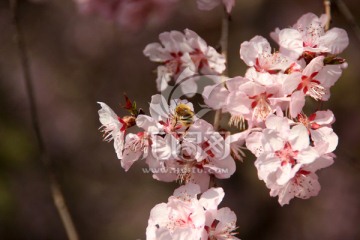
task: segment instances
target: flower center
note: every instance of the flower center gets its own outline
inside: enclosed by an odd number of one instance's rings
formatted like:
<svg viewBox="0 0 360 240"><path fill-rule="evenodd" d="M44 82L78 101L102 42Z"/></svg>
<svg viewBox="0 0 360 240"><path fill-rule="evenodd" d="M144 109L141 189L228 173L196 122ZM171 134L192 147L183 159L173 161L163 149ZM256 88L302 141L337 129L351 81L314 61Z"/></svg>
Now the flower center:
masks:
<svg viewBox="0 0 360 240"><path fill-rule="evenodd" d="M177 52L179 53L171 53L171 56L174 58L165 62L166 67L170 70L168 71L174 74L178 74L179 73L181 69L182 63L181 56L182 58L183 54L182 52Z"/></svg>
<svg viewBox="0 0 360 240"><path fill-rule="evenodd" d="M272 96L272 94L268 94L265 92L258 95L249 98L254 100L251 105L251 106L254 110L253 114L255 117L256 118L261 120L265 120L267 117L272 111L272 109L269 103L269 102L268 98Z"/></svg>
<svg viewBox="0 0 360 240"><path fill-rule="evenodd" d="M275 152L275 154L281 161L281 166L285 166L287 164L291 164L292 168L297 162L297 161L295 158L297 157L298 151L293 151L289 142L286 142L282 150L279 150Z"/></svg>
<svg viewBox="0 0 360 240"><path fill-rule="evenodd" d="M302 82L298 85L297 89L300 90L302 89L304 93L309 95L316 100L321 100L323 96L325 93L325 88L322 86L321 86L319 81L313 78L319 73L317 72L315 72L308 76L303 75L301 78Z"/></svg>

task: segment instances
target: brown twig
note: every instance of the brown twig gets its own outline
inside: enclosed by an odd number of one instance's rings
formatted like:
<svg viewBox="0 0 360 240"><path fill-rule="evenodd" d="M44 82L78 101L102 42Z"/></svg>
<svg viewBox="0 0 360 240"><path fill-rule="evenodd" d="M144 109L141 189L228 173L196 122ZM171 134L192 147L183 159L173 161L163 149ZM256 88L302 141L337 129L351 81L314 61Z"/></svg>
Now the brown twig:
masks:
<svg viewBox="0 0 360 240"><path fill-rule="evenodd" d="M328 31L330 27L331 19L331 1L329 0L323 0L323 2L325 9L325 13L327 16L327 21L325 25L325 31Z"/></svg>
<svg viewBox="0 0 360 240"><path fill-rule="evenodd" d="M52 167L50 159L45 146L41 132L38 115L37 105L36 104L33 83L30 71L30 66L29 59L23 33L22 30L18 15L18 4L17 0L10 0L10 5L12 12L12 16L13 22L15 29L15 41L17 45L23 73L28 99L30 110L31 120L35 133L40 155L40 158L44 166L49 178L50 185L52 197L56 208L59 214L67 234L69 240L79 240L78 235L74 225L70 214L65 202L64 196L62 192Z"/></svg>
<svg viewBox="0 0 360 240"><path fill-rule="evenodd" d="M360 41L360 28L355 19L353 15L345 3L341 0L334 0L334 2L339 10L340 12L348 22L351 26L358 40Z"/></svg>
<svg viewBox="0 0 360 240"><path fill-rule="evenodd" d="M226 10L225 6L224 8L222 22L221 32L221 36L219 42L219 43L221 50L222 55L225 57L225 63L227 66L228 61L227 60L228 42L229 28L229 23L230 17ZM216 131L220 129L220 124L222 112L221 109L220 109L215 112L214 123L214 128ZM228 69L226 68L223 74L223 76L228 76Z"/></svg>
<svg viewBox="0 0 360 240"><path fill-rule="evenodd" d="M225 57L225 63L227 66L228 60L227 58L228 44L229 28L230 16L227 12L225 6L224 8L222 22L221 32L221 36L219 42L219 43L221 50L222 55ZM220 128L220 123L221 119L222 111L223 110L219 109L215 112L214 123L214 128L217 132ZM216 184L214 175L210 175L210 177L209 188L214 187ZM228 69L227 67L224 71L223 76L228 76Z"/></svg>

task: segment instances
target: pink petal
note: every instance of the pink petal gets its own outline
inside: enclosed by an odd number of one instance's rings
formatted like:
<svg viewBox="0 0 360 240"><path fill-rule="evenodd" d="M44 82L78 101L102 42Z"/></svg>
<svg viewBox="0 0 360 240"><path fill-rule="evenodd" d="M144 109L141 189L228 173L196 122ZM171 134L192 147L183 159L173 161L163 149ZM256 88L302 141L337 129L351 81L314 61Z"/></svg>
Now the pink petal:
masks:
<svg viewBox="0 0 360 240"><path fill-rule="evenodd" d="M257 63L256 62L257 57L263 53L271 53L271 49L270 45L266 39L261 36L256 36L249 41L247 41L243 42L240 47L240 58L249 66L253 66Z"/></svg>
<svg viewBox="0 0 360 240"><path fill-rule="evenodd" d="M222 200L225 194L223 189L221 188L212 188L210 189L209 189L202 194L199 200L200 204L207 210L213 209L217 209L218 206Z"/></svg>
<svg viewBox="0 0 360 240"><path fill-rule="evenodd" d="M323 35L319 40L319 44L328 48L330 53L335 55L339 54L348 46L349 42L348 36L346 31L344 29L336 28L332 28Z"/></svg>
<svg viewBox="0 0 360 240"><path fill-rule="evenodd" d="M175 190L173 196L183 199L189 199L196 198L196 196L200 193L201 193L199 185L192 183L188 183L188 184L181 186Z"/></svg>
<svg viewBox="0 0 360 240"><path fill-rule="evenodd" d="M306 148L309 146L310 142L308 130L305 126L301 124L302 125L297 125L293 127L292 128L288 137L288 139L291 145L293 150L301 150Z"/></svg>
<svg viewBox="0 0 360 240"><path fill-rule="evenodd" d="M320 56L311 60L311 62L307 65L303 71L302 75L304 75L308 77L310 76L314 73L318 73L319 71L323 69L324 65L323 60L324 62L324 56ZM315 76L315 79L318 79L318 76Z"/></svg>
<svg viewBox="0 0 360 240"><path fill-rule="evenodd" d="M327 110L325 111L318 111L315 113L316 115L314 120L313 121L318 124L321 125L329 125L335 122L335 118L333 112L331 110Z"/></svg>
<svg viewBox="0 0 360 240"><path fill-rule="evenodd" d="M286 56L290 57L292 59L296 60L303 52L303 43L302 36L300 32L294 29L291 29L287 28L289 29L284 29L279 32L279 38L280 52Z"/></svg>
<svg viewBox="0 0 360 240"><path fill-rule="evenodd" d="M246 139L246 147L257 157L258 157L263 153L264 149L262 142L263 137L263 133L261 132L252 132Z"/></svg>
<svg viewBox="0 0 360 240"><path fill-rule="evenodd" d="M316 77L315 75L315 79L319 81L323 87L328 88L332 87L335 83L340 77L342 73L342 70L340 65L326 65L326 67L325 65Z"/></svg>
<svg viewBox="0 0 360 240"><path fill-rule="evenodd" d="M143 54L148 57L149 57L151 61L160 62L164 62L172 58L170 54L166 51L160 43L151 43L147 45L143 51Z"/></svg>
<svg viewBox="0 0 360 240"><path fill-rule="evenodd" d="M295 91L291 96L290 104L289 108L290 112L290 116L295 119L302 110L305 104L305 94L301 91Z"/></svg>

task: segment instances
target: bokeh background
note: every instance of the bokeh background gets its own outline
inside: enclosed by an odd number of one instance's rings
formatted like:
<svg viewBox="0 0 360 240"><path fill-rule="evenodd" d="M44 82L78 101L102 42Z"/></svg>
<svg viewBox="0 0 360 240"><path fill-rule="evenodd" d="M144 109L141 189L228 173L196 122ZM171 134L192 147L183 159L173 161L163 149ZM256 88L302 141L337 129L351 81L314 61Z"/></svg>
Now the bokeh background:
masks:
<svg viewBox="0 0 360 240"><path fill-rule="evenodd" d="M158 34L164 31L193 29L211 45L217 45L220 34L222 12L220 7L209 12L197 10L195 0L180 0L167 19L154 24L147 23L136 31L123 28L111 21L96 15L79 13L76 3L71 0L44 0L40 1L20 1L19 15L29 53L31 72L33 79L42 133L53 164L81 239L126 240L144 239L149 213L152 207L161 202L166 202L177 185L154 181L150 174L144 174L140 169L146 165L139 161L126 174L120 166L111 144L103 143L99 125L96 100L105 102L120 114L124 113L118 104L123 103L124 92L146 110L151 96L156 93L154 69L157 65L151 62L141 53L147 44L158 40ZM342 55L350 65L332 90L332 97L323 107L332 109L337 119L333 127L341 140L336 151L337 157L334 165L319 172L322 189L319 196L306 200L294 199L289 206L280 207L276 198L269 197L269 190L258 179L251 155L242 163L237 163L237 170L231 179L217 182L225 189L226 196L220 206L228 206L237 213L239 237L246 240L275 239L310 240L315 239L338 240L360 240L360 180L360 89L360 41L353 32L351 26L334 5L332 26L344 28L349 32L350 45ZM40 160L33 128L30 121L29 105L17 48L13 38L15 32L8 1L0 1L0 203L0 239L53 239L67 239L52 201L48 179ZM309 12L320 14L324 11L322 0L254 0L250 1L238 0L232 14L229 41L229 76L244 75L245 65L239 58L239 44L258 34L269 38L269 33L277 27L283 28L291 25L303 14ZM358 0L343 0L360 24L360 6Z"/></svg>

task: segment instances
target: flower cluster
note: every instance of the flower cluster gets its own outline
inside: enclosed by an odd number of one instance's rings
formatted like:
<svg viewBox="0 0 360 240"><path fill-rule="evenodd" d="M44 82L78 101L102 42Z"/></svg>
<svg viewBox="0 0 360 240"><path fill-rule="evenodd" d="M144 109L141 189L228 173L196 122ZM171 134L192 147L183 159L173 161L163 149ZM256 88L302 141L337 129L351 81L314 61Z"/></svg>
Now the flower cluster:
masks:
<svg viewBox="0 0 360 240"><path fill-rule="evenodd" d="M222 188L212 188L212 180L229 178L236 170L235 160L242 160L245 156L243 149L248 148L256 157L255 165L259 177L270 190L270 196L277 197L281 206L287 204L295 197L305 199L318 195L320 187L317 175L317 170L330 166L334 161L338 138L331 126L335 121L334 114L329 110L318 110L307 114L304 107L307 101L327 101L330 97L330 89L340 77L347 64L344 59L338 56L348 45L348 38L346 32L340 28L325 29L327 16L318 17L311 13L303 15L292 28L277 29L270 35L280 46L278 51L272 51L269 42L263 37L257 36L240 44L240 57L248 67L245 75L228 78L220 74L225 70L225 58L191 30L165 32L159 35L160 43L147 44L143 53L152 61L160 63L157 69L157 89L164 92L172 79L177 84L186 79L188 85L184 95L197 92L197 83L202 80L199 76L207 75L206 79L219 78L216 84L207 84L201 93L208 108L231 114L229 125L237 126L241 131L230 135L229 131L223 136L213 125L202 119L200 114L195 113L193 104L187 100L178 98L170 99L158 94L152 96L148 116L126 97L125 109L131 114L120 118L106 104L99 102L101 106L99 114L105 141L114 141L115 150L123 168L127 171L136 161L144 159L154 179L167 182L177 181L184 185L177 189L167 202L156 205L151 212L146 233L148 239L239 239L234 236L236 216L229 208L216 209L224 196ZM212 1L198 0L198 7L209 10L222 2L230 13L234 1ZM126 133L129 127L138 127L137 133ZM198 200L199 193L203 193Z"/></svg>
<svg viewBox="0 0 360 240"><path fill-rule="evenodd" d="M168 83L173 79L176 81L181 78L178 77L185 69L189 69L194 73L209 74L213 75L222 73L225 69L225 58L212 47L207 45L205 41L193 31L185 28L184 33L177 31L165 32L160 34L159 37L161 43L151 43L146 46L143 53L152 61L161 63L157 69L157 77L156 81L158 90L162 91L168 87Z"/></svg>
<svg viewBox="0 0 360 240"><path fill-rule="evenodd" d="M131 167L133 163L143 158L145 158L151 172L153 172L153 177L158 180L167 182L178 181L186 183L192 182L200 185L202 192L209 188L210 174L220 179L229 178L235 171L235 163L230 154L230 145L219 132L215 131L212 125L204 120L196 117L192 104L186 100L175 99L171 101L169 106L162 95L153 95L150 105L150 112L151 116L141 114L137 116L119 117L104 103L100 103L102 108L99 111L100 119L105 133L104 138L106 141L114 140L115 150L123 168L127 171ZM125 137L126 127L136 125L139 129L138 134L129 133Z"/></svg>
<svg viewBox="0 0 360 240"><path fill-rule="evenodd" d="M236 221L236 217L235 213L226 207L218 209L218 205L222 200L224 196L224 192L222 188L212 188L203 193L198 200L197 195L201 193L199 186L191 183L182 186L175 190L173 196L169 197L168 202L156 205L151 211L146 232L147 240L187 239L197 239L201 240L216 239L239 240L235 237Z"/></svg>
<svg viewBox="0 0 360 240"><path fill-rule="evenodd" d="M338 139L331 126L335 119L331 111L319 111L308 116L303 112L307 97L317 101L327 101L330 96L330 89L340 77L343 69L346 65L345 60L337 56L348 44L348 40L345 30L335 28L324 31L326 16L317 17L310 12L301 17L292 28L277 30L271 34L280 46L279 51L271 52L271 47L267 40L261 36L257 36L241 44L240 49L240 57L249 67L244 77L237 77L229 79L222 84L207 87L204 92L204 97L207 104L215 109L220 109L231 114L230 123L241 127L248 126L246 140L246 146L257 158L255 165L258 171L259 179L265 181L267 187L271 189L271 196L279 196L280 205L287 204L292 197L307 198L317 195L320 188L315 171L333 164L333 153L337 145Z"/></svg>

